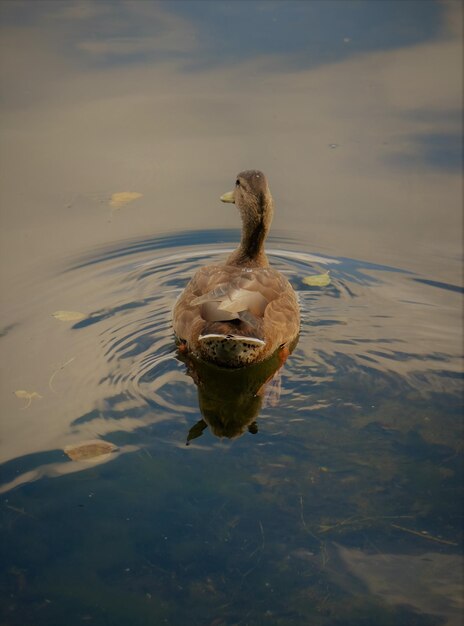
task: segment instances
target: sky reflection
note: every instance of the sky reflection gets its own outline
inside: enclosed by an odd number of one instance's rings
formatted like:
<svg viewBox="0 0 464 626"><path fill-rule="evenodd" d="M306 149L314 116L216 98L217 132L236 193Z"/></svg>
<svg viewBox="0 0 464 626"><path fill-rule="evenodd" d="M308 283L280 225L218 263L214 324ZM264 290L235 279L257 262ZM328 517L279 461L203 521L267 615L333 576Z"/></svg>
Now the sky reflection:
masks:
<svg viewBox="0 0 464 626"><path fill-rule="evenodd" d="M217 198L243 167L259 167L267 172L277 204L276 225L305 234L311 246L319 245L345 257L360 253L365 260L425 268L438 280L455 280L456 268L431 262L425 248L461 253L461 136L462 64L461 5L456 2L73 2L25 2L1 2L1 132L3 259L7 263L20 250L17 268L45 255L61 256L78 241L89 247L129 236L179 229L237 227L236 213L219 208ZM108 196L123 189L141 192L143 197L131 211L107 212ZM62 236L49 242L51 228Z"/></svg>
<svg viewBox="0 0 464 626"><path fill-rule="evenodd" d="M245 60L258 55L283 55L288 68L306 69L325 63L337 61L361 52L384 50L421 43L440 34L446 14L446 5L435 2L407 1L400 3L387 0L347 2L343 0L282 1L274 0L235 2L204 0L196 1L126 2L122 1L107 2L35 2L31 5L25 2L4 3L4 23L13 26L49 26L51 21L59 22L64 52L69 53L73 50L94 57L95 63L154 62L169 59L185 59L191 67L207 67Z"/></svg>

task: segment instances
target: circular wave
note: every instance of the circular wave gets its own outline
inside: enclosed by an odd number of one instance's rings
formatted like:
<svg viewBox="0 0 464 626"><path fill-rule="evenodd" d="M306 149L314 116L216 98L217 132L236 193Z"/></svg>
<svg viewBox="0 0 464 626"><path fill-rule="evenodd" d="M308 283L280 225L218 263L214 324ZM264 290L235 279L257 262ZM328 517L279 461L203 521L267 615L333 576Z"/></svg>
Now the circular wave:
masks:
<svg viewBox="0 0 464 626"><path fill-rule="evenodd" d="M72 325L76 334L76 350L88 358L88 365L73 382L75 395L83 388L91 389L98 380L97 411L75 421L96 420L102 415L127 428L127 418L137 425L176 419L186 422L188 415L198 413L197 392L192 380L185 374L185 365L177 359L171 323L171 312L177 297L198 267L222 261L233 248L230 244L239 239L238 231L209 231L197 233L193 232L131 242L98 251L74 262L63 274L70 289L81 293L91 289L83 301L98 301L98 307L87 311L87 318ZM307 409L308 399L316 388L338 379L368 376L377 383L402 393L406 384L424 387L424 375L431 381L431 372L436 374L435 383L442 369L451 367L449 355L424 351L423 328L411 315L418 297L417 290L425 288L407 271L346 258L325 256L302 251L305 245L289 238L277 237L269 239L267 250L272 266L285 274L299 294L302 313L302 324L298 346L284 368L283 394L296 411ZM312 286L310 277L328 273L330 284ZM410 301L403 296L407 291Z"/></svg>

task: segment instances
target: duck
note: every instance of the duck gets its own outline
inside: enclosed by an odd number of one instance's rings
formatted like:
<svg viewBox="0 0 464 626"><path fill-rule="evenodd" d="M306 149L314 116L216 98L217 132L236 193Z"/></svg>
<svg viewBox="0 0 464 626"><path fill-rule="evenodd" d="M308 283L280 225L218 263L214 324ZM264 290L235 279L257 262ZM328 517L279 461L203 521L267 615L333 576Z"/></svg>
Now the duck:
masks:
<svg viewBox="0 0 464 626"><path fill-rule="evenodd" d="M278 352L283 363L297 341L300 325L300 314L297 296L292 286L285 276L270 266L264 245L272 223L274 204L266 176L259 169L241 171L236 177L234 189L219 197L222 202L235 204L240 214L242 222L241 240L238 246L223 263L201 267L194 275L176 301L173 312L173 327L179 351L224 368L239 368L263 361Z"/></svg>

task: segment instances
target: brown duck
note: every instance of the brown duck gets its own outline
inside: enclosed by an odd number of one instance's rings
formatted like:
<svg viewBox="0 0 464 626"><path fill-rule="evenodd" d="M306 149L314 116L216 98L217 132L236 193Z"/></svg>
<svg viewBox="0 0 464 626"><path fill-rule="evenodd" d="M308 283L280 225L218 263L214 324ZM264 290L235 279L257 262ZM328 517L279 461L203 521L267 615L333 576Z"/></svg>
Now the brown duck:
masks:
<svg viewBox="0 0 464 626"><path fill-rule="evenodd" d="M207 266L198 270L176 302L173 313L173 326L181 350L223 367L240 367L264 360L279 350L284 361L299 332L299 308L296 295L289 281L278 271L270 267L264 248L264 244L273 217L273 201L265 175L257 170L247 170L238 174L234 190L220 197L223 202L235 203L240 212L242 220L242 233L240 245L227 259L224 264Z"/></svg>

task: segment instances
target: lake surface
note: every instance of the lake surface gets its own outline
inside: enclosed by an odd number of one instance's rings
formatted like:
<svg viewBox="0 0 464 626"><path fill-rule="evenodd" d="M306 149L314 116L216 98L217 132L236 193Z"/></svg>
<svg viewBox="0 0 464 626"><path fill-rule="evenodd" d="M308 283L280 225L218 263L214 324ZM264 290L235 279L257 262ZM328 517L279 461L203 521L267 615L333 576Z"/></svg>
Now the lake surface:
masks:
<svg viewBox="0 0 464 626"><path fill-rule="evenodd" d="M462 5L458 2L335 1L7 2L0 3L0 73L1 342L2 350L0 623L10 626L138 625L259 626L460 626L463 614L462 275ZM270 385L273 362L241 372L189 365L176 351L170 320L176 298L198 266L222 260L241 238L236 207L219 203L219 196L233 186L237 171L256 167L267 173L277 209L267 248L271 264L285 274L298 292L302 314L301 334L294 351ZM93 458L76 460L76 448ZM313 286L310 276L329 276Z"/></svg>

